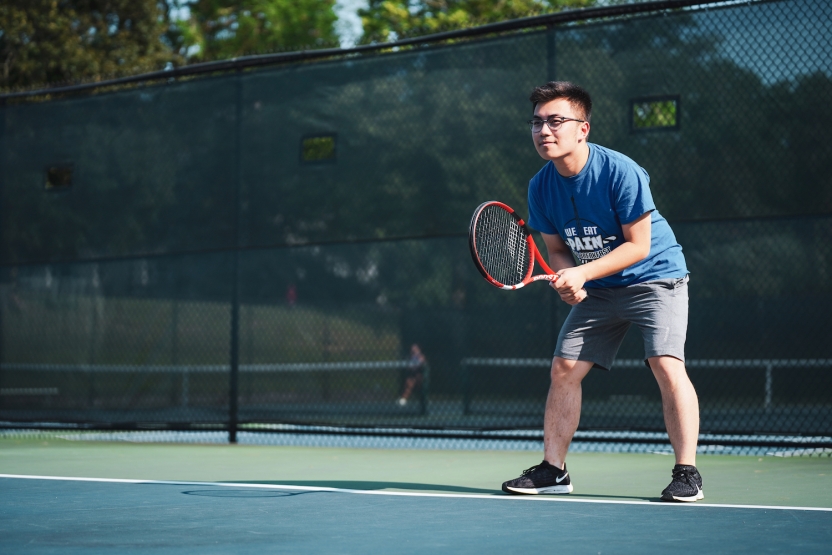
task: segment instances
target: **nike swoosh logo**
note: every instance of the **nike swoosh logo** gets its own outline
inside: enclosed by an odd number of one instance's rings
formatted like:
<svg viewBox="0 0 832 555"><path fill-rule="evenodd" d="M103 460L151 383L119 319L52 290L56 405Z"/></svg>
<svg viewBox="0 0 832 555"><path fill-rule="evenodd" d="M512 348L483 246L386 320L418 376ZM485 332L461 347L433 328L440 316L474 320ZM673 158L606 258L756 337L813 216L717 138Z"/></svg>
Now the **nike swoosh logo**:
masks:
<svg viewBox="0 0 832 555"><path fill-rule="evenodd" d="M563 476L556 478L556 483L560 484L568 475L568 472L565 472Z"/></svg>

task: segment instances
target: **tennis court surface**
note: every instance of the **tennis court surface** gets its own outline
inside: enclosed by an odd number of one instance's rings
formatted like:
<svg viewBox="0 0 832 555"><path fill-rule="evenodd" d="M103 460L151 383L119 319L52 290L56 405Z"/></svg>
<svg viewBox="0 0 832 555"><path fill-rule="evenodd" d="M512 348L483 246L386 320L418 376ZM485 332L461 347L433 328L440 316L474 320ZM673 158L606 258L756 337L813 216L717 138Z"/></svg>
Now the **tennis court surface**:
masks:
<svg viewBox="0 0 832 555"><path fill-rule="evenodd" d="M669 480L672 457L646 453L576 453L568 460L576 491L571 496L507 496L500 491L500 483L539 461L539 453L525 451L384 449L109 442L63 439L57 435L47 438L0 438L0 550L6 553L273 553L416 553L444 551L458 553L517 553L540 549L557 549L572 553L657 553L679 548L723 552L827 553L832 537L832 459L825 457L771 457L704 455L697 461L705 480L705 501L693 505L660 503L657 496Z"/></svg>
<svg viewBox="0 0 832 555"><path fill-rule="evenodd" d="M391 43L249 56L108 80L0 94L0 553L501 553L832 552L832 346L827 325L832 307L832 103L832 3L828 0L663 0L655 2L614 2ZM470 213L485 200L500 200L528 217L527 185L542 163L529 140L527 93L545 81L562 79L578 83L594 95L592 142L625 154L647 170L656 205L673 229L691 274L686 366L700 401L699 456L706 499L693 505L658 502L675 462L665 431L661 396L636 329L624 339L611 371L592 370L582 383L581 419L567 462L575 491L567 497L506 496L499 485L541 461L543 419L557 337L570 308L542 283L513 293L494 290L470 261Z"/></svg>

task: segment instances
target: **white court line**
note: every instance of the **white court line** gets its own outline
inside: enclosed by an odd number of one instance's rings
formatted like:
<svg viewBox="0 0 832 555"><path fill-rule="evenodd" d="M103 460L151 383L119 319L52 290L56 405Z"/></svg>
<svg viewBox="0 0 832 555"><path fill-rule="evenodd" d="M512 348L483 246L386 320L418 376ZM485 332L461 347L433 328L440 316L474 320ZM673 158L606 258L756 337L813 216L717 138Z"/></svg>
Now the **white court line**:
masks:
<svg viewBox="0 0 832 555"><path fill-rule="evenodd" d="M482 499L516 501L549 501L573 503L617 504L622 505L642 505L660 507L699 507L771 510L788 510L832 512L832 508L783 506L692 503L676 503L641 501L606 500L572 498L561 496L531 495L492 495L470 494L401 492L336 488L320 486L306 486L242 483L175 481L128 479L71 477L0 474L0 478L38 480L72 481L87 482L167 485L209 486L319 492L332 492L371 495L473 499Z"/></svg>

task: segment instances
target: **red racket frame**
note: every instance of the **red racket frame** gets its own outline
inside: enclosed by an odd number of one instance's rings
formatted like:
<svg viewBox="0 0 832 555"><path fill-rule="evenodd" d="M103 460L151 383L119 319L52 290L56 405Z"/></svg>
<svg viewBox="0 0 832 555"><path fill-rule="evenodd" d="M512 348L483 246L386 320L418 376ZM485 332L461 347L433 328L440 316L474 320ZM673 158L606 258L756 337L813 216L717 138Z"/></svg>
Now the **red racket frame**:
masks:
<svg viewBox="0 0 832 555"><path fill-rule="evenodd" d="M519 289L530 283L543 280L555 282L559 277L546 263L535 244L528 226L510 206L498 201L489 201L478 206L472 217L469 229L469 246L473 260L478 270L487 281L494 286L504 290L514 290ZM502 283L489 275L480 261L475 240L478 217L483 210L490 206L497 206L509 213L523 230L530 254L530 263L525 277L520 283L511 285ZM533 275L535 260L546 274Z"/></svg>

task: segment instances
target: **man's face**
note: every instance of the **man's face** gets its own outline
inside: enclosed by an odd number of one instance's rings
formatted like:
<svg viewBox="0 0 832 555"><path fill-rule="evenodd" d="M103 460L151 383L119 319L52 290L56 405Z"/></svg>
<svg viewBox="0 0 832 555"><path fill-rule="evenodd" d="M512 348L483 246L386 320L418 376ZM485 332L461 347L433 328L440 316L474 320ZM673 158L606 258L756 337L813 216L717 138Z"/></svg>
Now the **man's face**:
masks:
<svg viewBox="0 0 832 555"><path fill-rule="evenodd" d="M578 113L566 99L558 99L543 103L539 103L534 109L534 119L546 120L552 117L561 118L570 118L554 130L544 123L539 132L531 131L536 150L543 159L551 161L561 160L576 152L581 145L585 145L589 129L589 122L571 121L583 119L582 114Z"/></svg>

